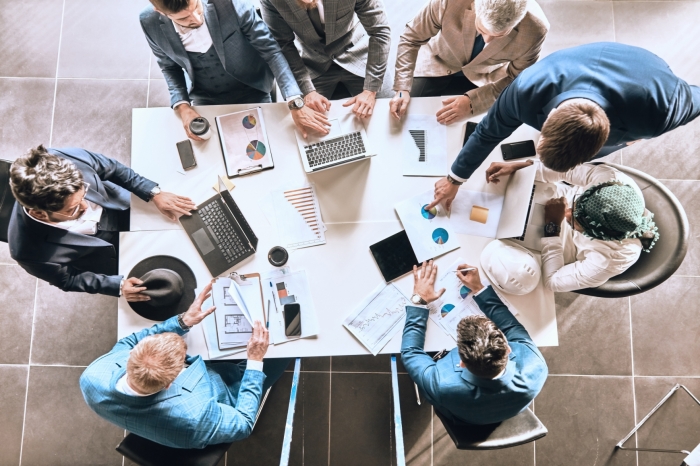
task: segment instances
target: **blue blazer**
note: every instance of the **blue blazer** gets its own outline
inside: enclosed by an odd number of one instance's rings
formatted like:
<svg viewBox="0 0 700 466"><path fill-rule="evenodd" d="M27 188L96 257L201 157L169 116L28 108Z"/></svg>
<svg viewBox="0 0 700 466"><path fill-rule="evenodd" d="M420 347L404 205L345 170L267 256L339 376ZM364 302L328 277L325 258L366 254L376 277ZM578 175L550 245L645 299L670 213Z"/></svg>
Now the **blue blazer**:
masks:
<svg viewBox="0 0 700 466"><path fill-rule="evenodd" d="M550 111L566 99L586 98L595 102L605 110L611 125L609 137L597 157L607 155L625 146L627 142L656 137L691 121L700 114L700 88L690 85L676 76L661 58L644 49L617 43L600 42L566 49L553 53L525 70L506 88L470 137L451 167L454 174L468 179L495 147L523 123L540 131Z"/></svg>
<svg viewBox="0 0 700 466"><path fill-rule="evenodd" d="M436 362L423 350L429 310L408 305L401 350L402 361L410 376L430 403L448 418L472 424L487 424L496 423L512 417L524 410L540 391L547 377L548 369L545 360L525 329L502 302L490 286L475 298L479 307L504 333L512 350L505 372L499 379L490 380L477 377L464 368L459 367L460 359L457 348L452 349L448 355Z"/></svg>
<svg viewBox="0 0 700 466"><path fill-rule="evenodd" d="M103 207L103 213L98 226L98 233L94 236L80 234L43 224L29 217L21 205L15 202L8 229L8 240L11 257L30 274L66 291L74 291L119 296L121 276L115 275L117 259L113 245L100 238L102 232L117 231L118 212L130 208L130 191L145 201L151 198L150 192L157 184L141 176L122 164L100 154L77 148L48 149L53 154L73 162L82 173L84 181L90 184L86 199Z"/></svg>
<svg viewBox="0 0 700 466"><path fill-rule="evenodd" d="M293 74L279 46L260 17L256 14L255 7L247 0L202 0L206 26L209 30L215 50L225 70L234 77L245 84L260 91L268 93L272 90L274 77L284 97L302 95ZM157 12L149 5L140 14L141 26L166 80L171 95L171 106L180 101L190 101L183 69L187 71L192 87L196 86L196 79L189 57L171 20Z"/></svg>
<svg viewBox="0 0 700 466"><path fill-rule="evenodd" d="M203 448L209 445L246 439L252 431L261 398L265 375L262 371L247 370L242 374L237 364L218 363L208 367L200 356L186 358L187 367L173 382L170 387L150 396L142 397L130 396L117 391L116 382L126 374L126 368L130 350L141 340L148 336L165 332L171 332L183 335L188 332L181 328L175 316L163 322L121 339L109 353L97 359L85 370L80 379L80 388L89 407L104 419L122 428L158 443L175 448ZM221 373L216 371L218 365Z"/></svg>

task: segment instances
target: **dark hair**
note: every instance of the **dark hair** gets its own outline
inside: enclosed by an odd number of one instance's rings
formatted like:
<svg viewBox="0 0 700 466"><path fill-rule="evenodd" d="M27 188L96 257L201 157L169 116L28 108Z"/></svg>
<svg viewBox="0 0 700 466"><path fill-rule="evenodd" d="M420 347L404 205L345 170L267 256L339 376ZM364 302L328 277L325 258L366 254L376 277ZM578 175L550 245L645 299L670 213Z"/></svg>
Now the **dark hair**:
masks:
<svg viewBox="0 0 700 466"><path fill-rule="evenodd" d="M599 152L609 135L610 123L604 110L598 105L591 101L576 101L558 108L548 116L541 130L541 135L543 139L538 148L540 159L547 168L559 172L565 172L579 165L592 159Z"/></svg>
<svg viewBox="0 0 700 466"><path fill-rule="evenodd" d="M186 9L189 5L191 0L150 0L153 6L158 10L164 13L169 14L179 13L181 11Z"/></svg>
<svg viewBox="0 0 700 466"><path fill-rule="evenodd" d="M473 374L479 377L491 379L497 376L506 367L508 360L508 343L504 335L498 328L495 323L486 317L473 315L466 317L460 321L457 328L458 338L457 344L460 357L467 369Z"/></svg>
<svg viewBox="0 0 700 466"><path fill-rule="evenodd" d="M10 185L15 199L26 208L51 212L57 212L64 208L65 202L67 197L81 190L83 186L83 175L74 164L70 161L49 153L43 145L39 145L12 163L10 170Z"/></svg>

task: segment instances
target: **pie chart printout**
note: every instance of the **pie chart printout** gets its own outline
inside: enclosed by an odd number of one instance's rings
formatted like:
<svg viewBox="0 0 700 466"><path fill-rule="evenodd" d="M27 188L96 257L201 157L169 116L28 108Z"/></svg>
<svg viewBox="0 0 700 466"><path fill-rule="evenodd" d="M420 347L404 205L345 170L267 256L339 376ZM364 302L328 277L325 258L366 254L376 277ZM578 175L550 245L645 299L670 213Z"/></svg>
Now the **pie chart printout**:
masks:
<svg viewBox="0 0 700 466"><path fill-rule="evenodd" d="M432 233L432 237L433 241L437 244L444 244L448 241L449 237L448 232L443 228L436 228Z"/></svg>
<svg viewBox="0 0 700 466"><path fill-rule="evenodd" d="M467 287L463 285L462 285L459 291L460 297L463 299L465 299L470 292L471 290Z"/></svg>
<svg viewBox="0 0 700 466"><path fill-rule="evenodd" d="M456 307L452 304L445 304L441 309L441 316L444 317L451 311Z"/></svg>
<svg viewBox="0 0 700 466"><path fill-rule="evenodd" d="M428 204L424 205L423 205L421 209L421 213L424 218L429 220L435 218L437 215L437 207L433 207L432 209L426 210L426 208Z"/></svg>
<svg viewBox="0 0 700 466"><path fill-rule="evenodd" d="M266 148L263 142L257 140L253 140L247 145L246 152L248 157L252 160L260 160L265 156L266 152Z"/></svg>
<svg viewBox="0 0 700 466"><path fill-rule="evenodd" d="M255 127L257 123L256 119L254 115L248 115L243 118L242 122L243 126L247 129L251 129Z"/></svg>

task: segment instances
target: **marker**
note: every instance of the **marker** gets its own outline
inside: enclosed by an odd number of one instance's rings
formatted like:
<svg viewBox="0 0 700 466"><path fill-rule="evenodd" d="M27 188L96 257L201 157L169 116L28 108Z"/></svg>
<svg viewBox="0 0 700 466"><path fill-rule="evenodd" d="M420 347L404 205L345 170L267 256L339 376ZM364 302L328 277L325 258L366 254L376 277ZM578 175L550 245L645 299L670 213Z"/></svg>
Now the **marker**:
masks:
<svg viewBox="0 0 700 466"><path fill-rule="evenodd" d="M452 271L456 273L459 272L464 272L473 271L477 269L475 268L467 268L463 269L454 270Z"/></svg>
<svg viewBox="0 0 700 466"><path fill-rule="evenodd" d="M270 301L268 298L267 309L267 317L266 328L270 329L269 328L269 324L270 318L269 319L270 305Z"/></svg>

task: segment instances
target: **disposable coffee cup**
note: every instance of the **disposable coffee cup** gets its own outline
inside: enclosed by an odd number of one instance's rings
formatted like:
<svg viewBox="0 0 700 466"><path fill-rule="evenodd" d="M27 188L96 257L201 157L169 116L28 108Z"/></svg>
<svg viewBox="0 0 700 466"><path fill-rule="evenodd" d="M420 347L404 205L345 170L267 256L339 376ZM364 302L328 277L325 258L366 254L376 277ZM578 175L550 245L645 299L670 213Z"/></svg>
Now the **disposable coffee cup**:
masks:
<svg viewBox="0 0 700 466"><path fill-rule="evenodd" d="M273 266L278 267L284 266L287 262L289 257L286 249L280 246L274 246L268 253L268 260Z"/></svg>
<svg viewBox="0 0 700 466"><path fill-rule="evenodd" d="M212 135L211 127L208 120L203 117L197 117L190 122L189 127L191 132L195 135L203 139L208 140Z"/></svg>

